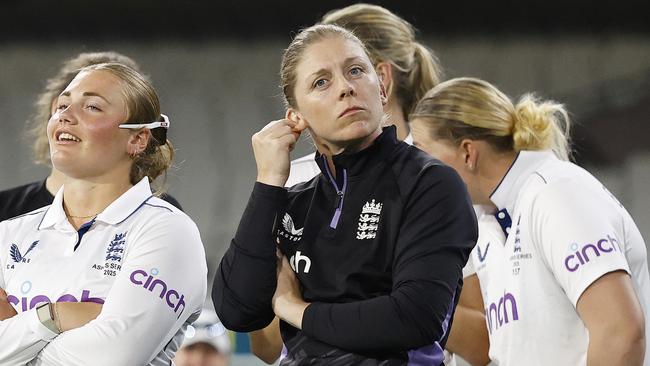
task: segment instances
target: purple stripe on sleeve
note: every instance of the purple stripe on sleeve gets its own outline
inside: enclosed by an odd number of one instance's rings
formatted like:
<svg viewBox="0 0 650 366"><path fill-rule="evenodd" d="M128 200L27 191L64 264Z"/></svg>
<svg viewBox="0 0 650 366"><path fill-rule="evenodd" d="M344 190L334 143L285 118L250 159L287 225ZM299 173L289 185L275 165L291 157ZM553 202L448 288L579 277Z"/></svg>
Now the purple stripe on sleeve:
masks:
<svg viewBox="0 0 650 366"><path fill-rule="evenodd" d="M409 358L407 366L437 366L442 364L444 360L444 354L443 349L440 345L438 340L434 344L426 346L413 350L408 351L408 356ZM455 297L452 299L445 318L442 324L442 331L441 339L443 339L446 335L454 306Z"/></svg>

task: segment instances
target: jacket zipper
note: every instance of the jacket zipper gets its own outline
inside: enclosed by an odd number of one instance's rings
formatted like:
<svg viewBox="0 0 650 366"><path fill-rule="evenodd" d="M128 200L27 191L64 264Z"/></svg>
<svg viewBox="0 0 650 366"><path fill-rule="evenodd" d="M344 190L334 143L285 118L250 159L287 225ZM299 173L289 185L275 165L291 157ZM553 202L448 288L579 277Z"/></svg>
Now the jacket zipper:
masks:
<svg viewBox="0 0 650 366"><path fill-rule="evenodd" d="M325 156L323 156L323 159L327 174L329 179L336 191L337 195L335 206L336 208L330 223L330 228L336 229L341 215L343 206L345 193L347 186L347 171L343 168L343 186L340 190L330 170L327 160Z"/></svg>

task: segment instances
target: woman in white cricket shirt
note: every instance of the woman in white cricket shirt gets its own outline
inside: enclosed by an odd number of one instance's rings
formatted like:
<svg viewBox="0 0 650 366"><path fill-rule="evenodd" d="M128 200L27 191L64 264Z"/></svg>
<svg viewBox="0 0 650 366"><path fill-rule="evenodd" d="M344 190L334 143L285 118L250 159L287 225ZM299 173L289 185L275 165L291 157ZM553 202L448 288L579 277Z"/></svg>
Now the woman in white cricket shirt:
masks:
<svg viewBox="0 0 650 366"><path fill-rule="evenodd" d="M650 288L645 244L631 217L616 199L587 171L568 161L568 117L562 106L551 102L540 102L528 94L515 105L495 87L479 79L461 78L444 82L428 92L410 117L415 144L456 168L467 185L474 203L492 207L507 236L505 244L482 248L489 283L482 283L490 341L490 357L499 365L644 365L644 351L647 347L648 311Z"/></svg>
<svg viewBox="0 0 650 366"><path fill-rule="evenodd" d="M166 137L169 120L161 113L155 89L139 73L124 65L107 63L83 68L59 97L56 111L50 119L47 130L53 165L66 176L64 186L60 189L51 205L0 224L0 288L0 365L169 365L182 340L186 326L198 317L206 294L206 268L204 251L197 228L190 218L170 204L152 195L149 183L167 169L171 163L172 149Z"/></svg>

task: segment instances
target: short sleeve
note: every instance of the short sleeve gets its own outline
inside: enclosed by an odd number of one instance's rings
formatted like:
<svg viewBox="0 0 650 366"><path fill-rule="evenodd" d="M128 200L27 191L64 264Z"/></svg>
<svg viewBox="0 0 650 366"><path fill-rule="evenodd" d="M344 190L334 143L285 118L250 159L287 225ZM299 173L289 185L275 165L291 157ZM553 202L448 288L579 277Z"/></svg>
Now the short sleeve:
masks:
<svg viewBox="0 0 650 366"><path fill-rule="evenodd" d="M573 181L564 180L553 183L541 191L531 202L531 229L533 242L538 248L548 266L574 306L586 288L602 276L613 271L621 270L631 273L625 255L623 221L619 213L620 208L597 191L584 187Z"/></svg>

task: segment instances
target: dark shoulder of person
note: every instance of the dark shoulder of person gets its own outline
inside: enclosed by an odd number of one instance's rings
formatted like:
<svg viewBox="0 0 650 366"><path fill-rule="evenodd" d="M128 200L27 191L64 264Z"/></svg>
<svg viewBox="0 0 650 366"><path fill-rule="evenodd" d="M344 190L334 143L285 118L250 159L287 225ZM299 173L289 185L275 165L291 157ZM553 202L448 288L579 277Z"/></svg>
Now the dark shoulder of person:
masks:
<svg viewBox="0 0 650 366"><path fill-rule="evenodd" d="M180 203L172 196L166 193L162 193L159 198L171 204L180 210L183 211L183 209Z"/></svg>
<svg viewBox="0 0 650 366"><path fill-rule="evenodd" d="M45 187L45 180L43 180L0 191L0 221L6 220L32 211L51 204L54 197Z"/></svg>

